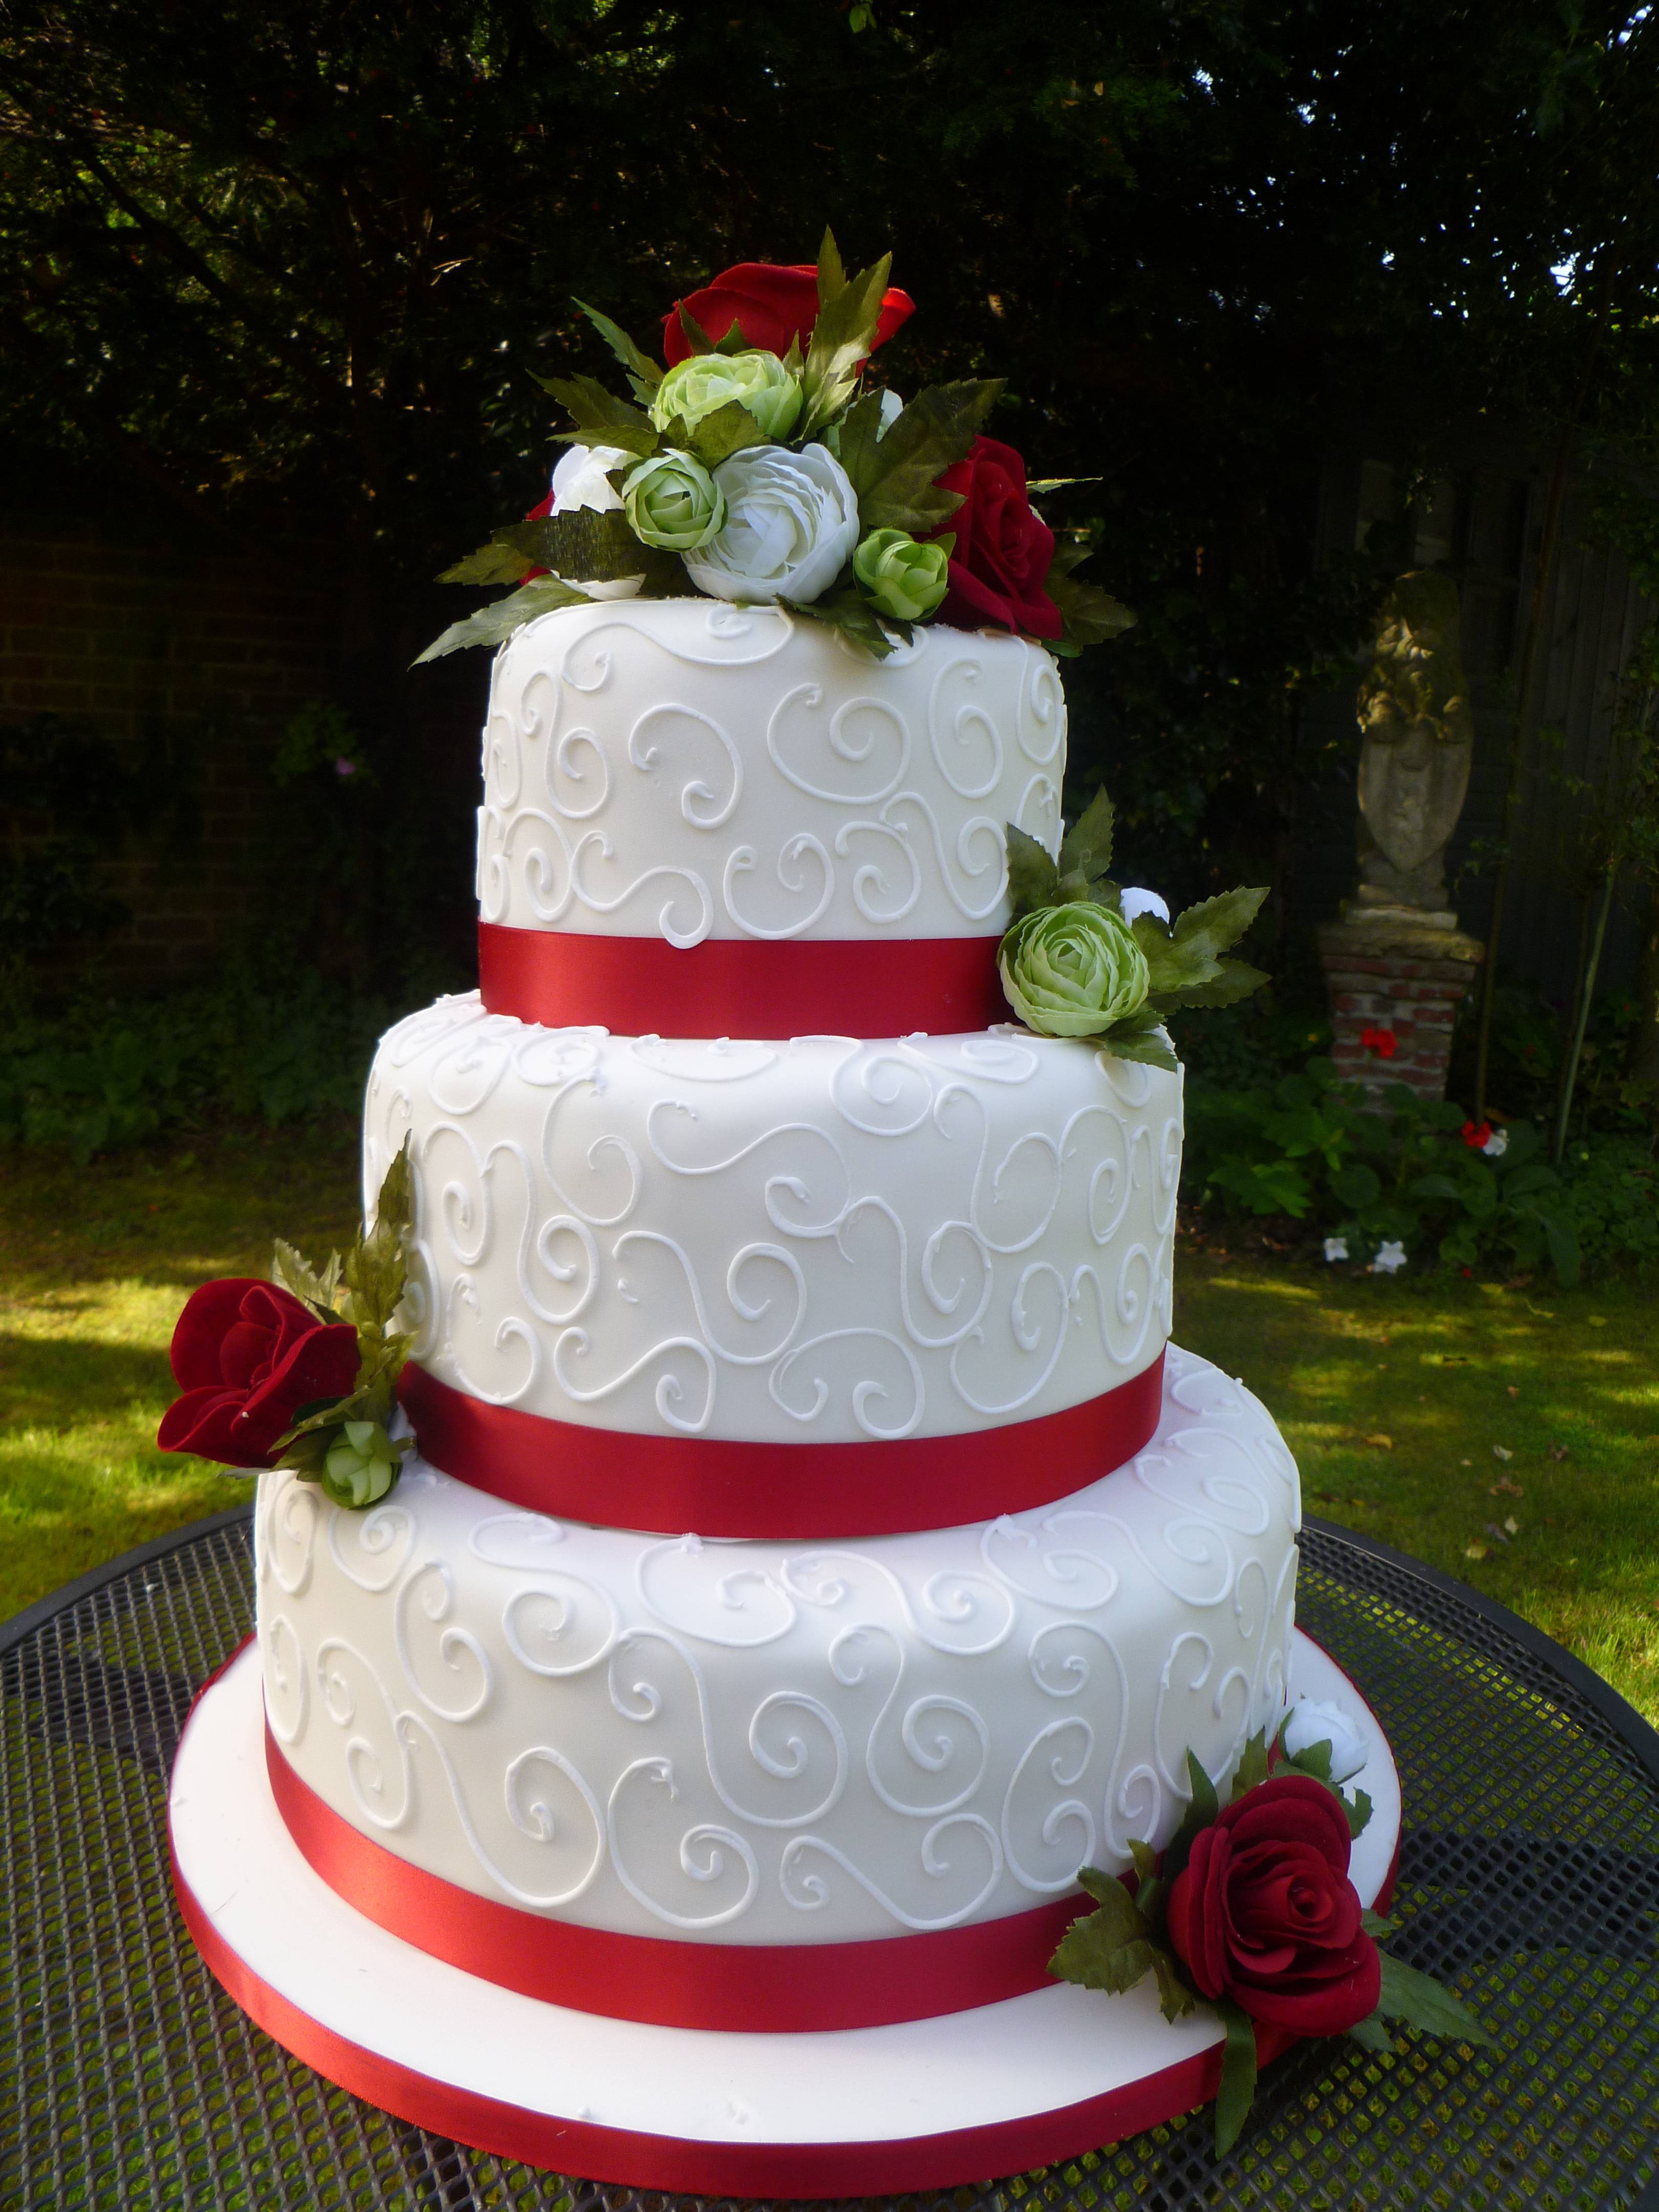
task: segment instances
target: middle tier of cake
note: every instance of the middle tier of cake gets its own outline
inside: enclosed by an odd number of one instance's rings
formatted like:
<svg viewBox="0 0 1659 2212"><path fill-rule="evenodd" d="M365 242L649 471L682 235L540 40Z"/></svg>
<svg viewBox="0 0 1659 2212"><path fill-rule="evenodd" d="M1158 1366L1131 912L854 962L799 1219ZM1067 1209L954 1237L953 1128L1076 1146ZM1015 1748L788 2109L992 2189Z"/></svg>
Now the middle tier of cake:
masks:
<svg viewBox="0 0 1659 2212"><path fill-rule="evenodd" d="M409 1139L416 1185L411 1277L414 1389L533 1420L651 1438L838 1446L981 1435L1097 1403L1156 1369L1168 1333L1182 1123L1180 1076L1113 1059L1085 1041L1040 1039L1015 1030L878 1042L811 1036L783 1044L612 1037L602 1030L544 1029L487 1012L470 996L443 1000L389 1032L374 1064L365 1117L365 1188L370 1204L394 1152ZM616 1518L596 1496L590 1517Z"/></svg>

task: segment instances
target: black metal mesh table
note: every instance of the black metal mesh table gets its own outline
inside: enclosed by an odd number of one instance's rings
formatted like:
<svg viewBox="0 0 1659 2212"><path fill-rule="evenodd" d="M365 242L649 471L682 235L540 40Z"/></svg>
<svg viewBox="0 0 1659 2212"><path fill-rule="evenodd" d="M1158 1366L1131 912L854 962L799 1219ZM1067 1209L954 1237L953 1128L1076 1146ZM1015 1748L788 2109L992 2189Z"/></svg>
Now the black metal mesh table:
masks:
<svg viewBox="0 0 1659 2212"><path fill-rule="evenodd" d="M1411 1962L1458 1982L1502 2045L1470 2058L1413 2035L1382 2058L1342 2040L1301 2045L1267 2072L1246 2137L1218 2161L1206 2112L1044 2173L909 2201L964 2212L1316 2207L1659 2212L1659 1737L1586 1668L1509 1613L1400 1555L1316 1522L1304 1533L1298 1618L1357 1680L1386 1728L1402 1771L1407 1813L1393 1948ZM249 1512L245 1507L132 1554L0 1628L5 1948L0 2016L0 2207L409 2207L409 2212L662 2212L662 2197L531 2171L431 2136L336 2089L252 2027L200 1963L174 1907L167 1873L164 1802L172 1752L196 1686L246 1633L252 1617Z"/></svg>

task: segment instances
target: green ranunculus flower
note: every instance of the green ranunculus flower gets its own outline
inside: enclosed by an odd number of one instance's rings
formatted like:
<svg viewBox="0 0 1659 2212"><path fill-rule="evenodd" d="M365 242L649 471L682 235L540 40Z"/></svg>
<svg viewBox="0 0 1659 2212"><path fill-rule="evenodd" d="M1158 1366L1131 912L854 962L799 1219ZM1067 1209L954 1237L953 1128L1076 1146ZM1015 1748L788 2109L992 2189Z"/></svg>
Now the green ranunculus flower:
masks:
<svg viewBox="0 0 1659 2212"><path fill-rule="evenodd" d="M678 415L691 427L732 401L744 406L770 440L785 439L798 419L802 402L801 385L775 354L756 349L728 356L715 354L693 355L667 371L653 398L650 411L653 423L661 431Z"/></svg>
<svg viewBox="0 0 1659 2212"><path fill-rule="evenodd" d="M691 455L670 450L641 462L623 482L623 496L628 522L636 536L647 545L682 554L702 546L718 533L726 521L726 501L708 471Z"/></svg>
<svg viewBox="0 0 1659 2212"><path fill-rule="evenodd" d="M373 1504L390 1492L399 1470L401 1454L379 1421L350 1420L343 1424L337 1439L327 1451L323 1486L330 1498L340 1505L357 1510Z"/></svg>
<svg viewBox="0 0 1659 2212"><path fill-rule="evenodd" d="M1023 1021L1036 1033L1055 1036L1093 1036L1142 1006L1149 993L1148 963L1129 927L1120 914L1092 902L1075 902L1036 909L1023 917L1006 934L999 950L999 966L1006 994Z"/></svg>
<svg viewBox="0 0 1659 2212"><path fill-rule="evenodd" d="M955 535L921 543L902 530L890 527L874 530L861 541L852 557L854 575L878 613L911 623L924 620L938 608L948 592L948 564Z"/></svg>

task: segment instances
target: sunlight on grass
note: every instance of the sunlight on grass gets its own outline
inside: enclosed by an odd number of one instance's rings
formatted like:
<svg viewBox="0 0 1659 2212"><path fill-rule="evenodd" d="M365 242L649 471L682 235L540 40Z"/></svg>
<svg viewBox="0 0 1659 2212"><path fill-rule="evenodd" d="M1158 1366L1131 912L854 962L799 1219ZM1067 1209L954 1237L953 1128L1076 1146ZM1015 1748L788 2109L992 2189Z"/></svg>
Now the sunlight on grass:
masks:
<svg viewBox="0 0 1659 2212"><path fill-rule="evenodd" d="M191 1289L215 1274L267 1274L275 1233L323 1247L342 1242L356 1224L356 1134L339 1127L327 1138L228 1138L178 1158L99 1163L82 1171L17 1152L7 1156L0 1202L0 1618L118 1553L247 1497L246 1482L204 1462L160 1453L155 1428L175 1391L167 1355L174 1321Z"/></svg>

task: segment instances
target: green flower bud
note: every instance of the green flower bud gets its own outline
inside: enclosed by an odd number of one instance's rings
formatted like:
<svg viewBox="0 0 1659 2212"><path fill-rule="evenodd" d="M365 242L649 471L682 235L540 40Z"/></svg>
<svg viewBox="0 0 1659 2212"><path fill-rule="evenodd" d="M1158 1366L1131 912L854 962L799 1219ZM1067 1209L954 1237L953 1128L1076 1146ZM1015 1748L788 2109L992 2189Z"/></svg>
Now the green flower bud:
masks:
<svg viewBox="0 0 1659 2212"><path fill-rule="evenodd" d="M401 1453L378 1421L348 1420L326 1454L323 1486L330 1498L342 1507L363 1508L388 1494L399 1473Z"/></svg>
<svg viewBox="0 0 1659 2212"><path fill-rule="evenodd" d="M1147 998L1150 981L1146 959L1121 914L1092 902L1075 902L1038 909L1025 915L1008 931L999 949L999 965L1005 992L1022 1020L1035 1032L1048 1036L1093 1036L1140 1007Z"/></svg>
<svg viewBox="0 0 1659 2212"><path fill-rule="evenodd" d="M646 544L681 554L702 546L720 530L726 520L726 500L707 470L691 455L671 450L643 461L623 480L623 491L627 520L635 534Z"/></svg>
<svg viewBox="0 0 1659 2212"><path fill-rule="evenodd" d="M709 354L691 356L666 372L653 397L650 410L654 427L662 431L678 415L690 427L732 401L745 407L770 440L787 438L799 413L803 398L799 383L775 354L757 349L728 356Z"/></svg>
<svg viewBox="0 0 1659 2212"><path fill-rule="evenodd" d="M908 622L922 621L937 609L948 592L948 562L955 536L921 543L902 530L889 527L876 530L865 538L853 555L853 571L878 613Z"/></svg>

